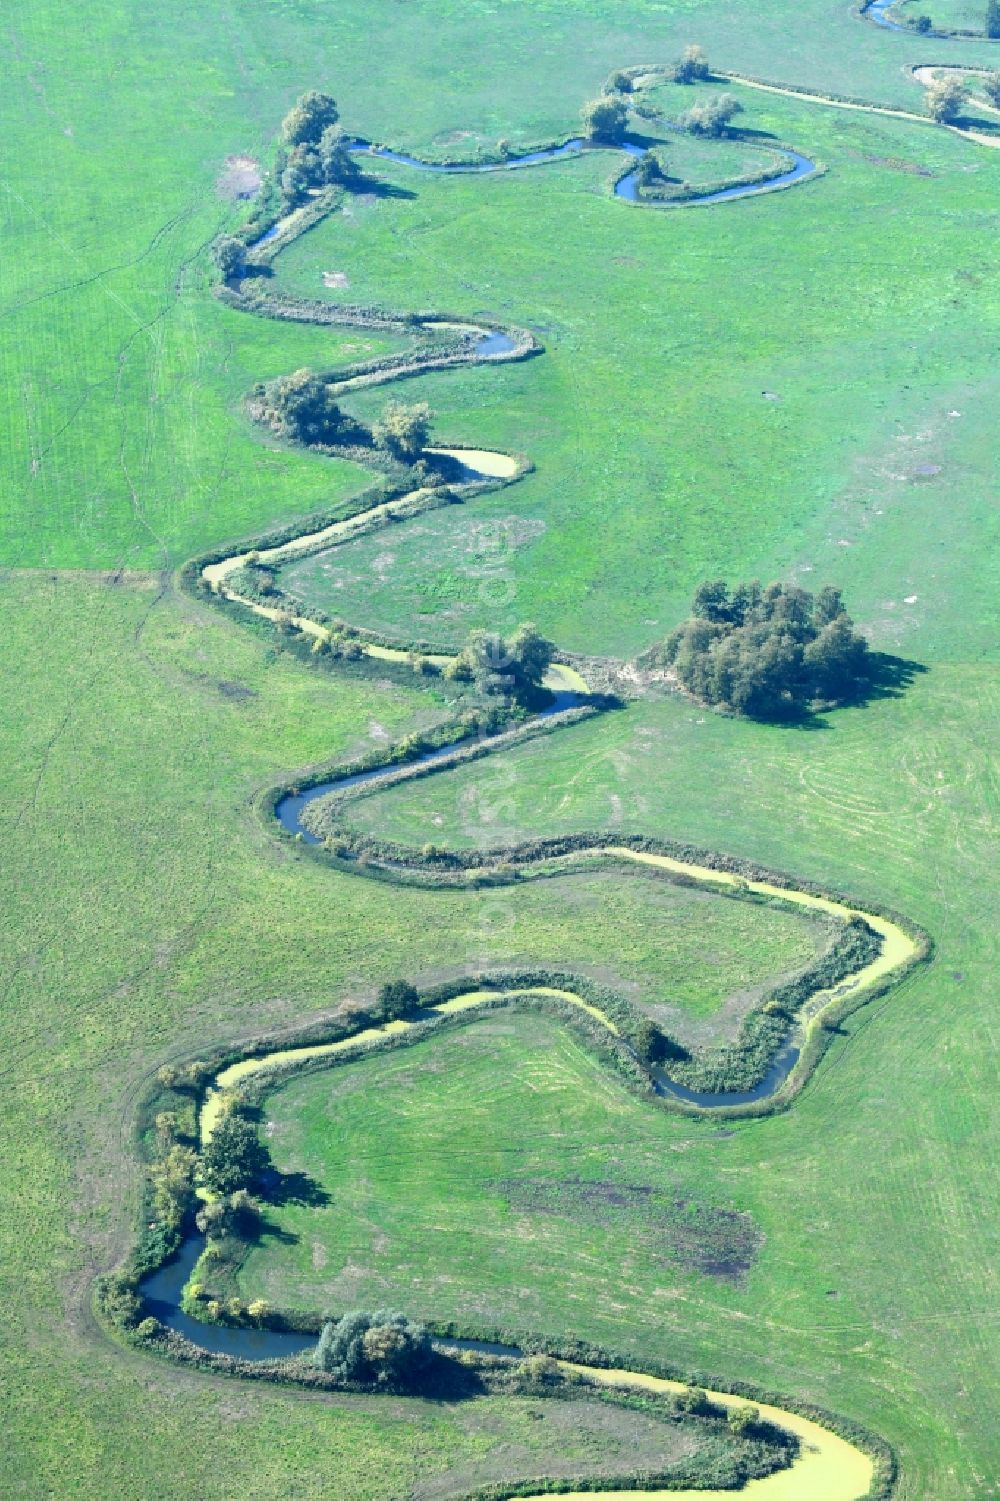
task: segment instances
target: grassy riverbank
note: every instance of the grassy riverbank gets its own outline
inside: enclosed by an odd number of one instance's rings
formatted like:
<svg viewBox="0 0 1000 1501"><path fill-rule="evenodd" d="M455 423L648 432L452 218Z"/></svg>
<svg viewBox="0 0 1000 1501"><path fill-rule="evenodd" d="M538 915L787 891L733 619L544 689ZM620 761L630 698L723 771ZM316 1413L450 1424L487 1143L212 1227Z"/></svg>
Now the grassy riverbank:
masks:
<svg viewBox="0 0 1000 1501"><path fill-rule="evenodd" d="M226 155L247 152L269 165L277 120L303 87L330 87L351 129L436 156L561 137L613 66L670 59L696 39L719 67L919 110L908 64L942 61L943 43L880 31L829 0L690 0L520 0L489 10L471 0L346 0L342 5L206 8L96 0L84 12L37 0L7 27L0 291L0 602L5 695L0 741L9 792L0 811L2 1139L0 1375L6 1427L0 1490L29 1498L351 1497L449 1501L516 1461L520 1474L653 1449L663 1434L600 1427L556 1403L458 1405L308 1396L211 1380L118 1347L92 1322L91 1283L129 1243L137 1205L131 1112L159 1063L366 998L391 974L451 975L484 943L481 898L377 886L322 869L270 839L251 808L255 791L302 766L385 742L449 712L437 688L313 673L253 632L172 591L168 570L196 552L343 499L366 481L357 466L263 444L241 414L247 387L302 365L335 366L393 348L379 337L254 320L211 299L207 243L245 213L215 186ZM480 520L512 518L516 617L531 613L568 648L630 651L670 628L703 572L838 581L878 648L929 666L904 692L805 731L783 731L650 701L524 747L510 756L509 824L527 833L612 824L724 849L901 909L934 933L936 961L845 1029L789 1114L731 1129L667 1117L641 1121L601 1082L637 1177L749 1215L763 1236L740 1288L636 1250L636 1278L612 1285L622 1235L536 1204L520 1208L548 1255L530 1311L542 1329L589 1318L644 1353L815 1399L884 1433L902 1455L901 1501L979 1501L995 1477L996 1352L993 1025L996 831L995 448L996 187L1000 156L945 132L746 92L743 122L828 164L824 179L753 203L659 215L608 198L609 158L547 167L519 178L448 182L384 169L412 198L385 198L302 239L277 274L320 296L320 270L348 272L351 298L505 313L538 329L547 353L525 365L416 380L392 395L432 401L441 438L526 452L540 467L524 484L395 537L389 578L413 570L412 598L379 587L374 563L343 586L361 622L394 624L427 599L457 641L475 617L454 581ZM577 967L651 997L663 985L700 1027L722 998L801 958L802 931L752 909L630 880L627 904L605 881L583 879L516 889L513 930L488 926L491 959ZM574 1172L561 1117L608 1179L622 1170L585 1099L591 1061L540 1022L492 1037L526 1091L496 1096L475 1027L448 1042L476 1100L468 1127L484 1145L523 1114L539 1126L540 1176L564 1185ZM413 1266L439 1291L473 1308L483 1179L455 1184L468 1211L452 1274L420 1238L447 1189L440 1151L401 1193L408 1223L391 1225L392 1161L381 1162L366 1205L392 1236L386 1282ZM484 792L472 768L358 805L380 832L443 843L468 837ZM339 1241L327 1248L329 1281L357 1267L378 1291L377 1241ZM447 1129L416 1053L416 1079L386 1098ZM344 1125L377 1150L376 1124L346 1095ZM989 44L945 43L954 62L995 64ZM485 1291L514 1314L513 1263ZM404 1055L363 1064L373 1079L408 1062ZM413 1164L413 1147L393 1114L384 1125ZM572 1254L575 1282L562 1289L551 1267Z"/></svg>

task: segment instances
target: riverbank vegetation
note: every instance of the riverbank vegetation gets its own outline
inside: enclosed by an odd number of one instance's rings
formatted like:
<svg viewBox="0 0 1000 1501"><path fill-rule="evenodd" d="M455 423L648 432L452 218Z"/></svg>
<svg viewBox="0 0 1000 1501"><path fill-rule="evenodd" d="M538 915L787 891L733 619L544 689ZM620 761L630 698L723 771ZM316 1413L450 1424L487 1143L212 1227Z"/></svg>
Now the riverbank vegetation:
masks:
<svg viewBox="0 0 1000 1501"><path fill-rule="evenodd" d="M107 1339L90 1314L91 1279L119 1257L139 1202L127 1136L136 1101L162 1062L329 1014L342 997L368 1003L389 976L453 973L457 935L481 935L482 893L381 887L320 866L264 834L250 807L258 788L322 761L359 757L453 713L442 681L313 672L287 641L173 593L169 572L187 558L349 501L366 479L349 459L292 447L242 418L252 383L404 352L411 333L254 319L211 295L210 243L244 219L217 180L230 153L255 157L274 205L273 125L308 81L329 79L357 131L438 161L544 145L573 131L580 103L624 60L670 61L697 35L717 68L919 112L909 62L943 63L953 44L875 31L829 0L767 1L746 16L696 0L695 12L597 1L580 8L344 1L335 26L308 5L257 9L251 37L238 14L97 0L83 12L37 0L10 47L5 91L3 569L4 927L5 1213L3 1219L5 1483L15 1495L271 1497L315 1483L363 1501L511 1485L531 1474L615 1473L665 1454L670 1431L636 1413L503 1394L472 1403L340 1398L208 1379ZM579 1257L574 1216L532 1207L548 1288L530 1315L560 1333L628 1323L634 1360L760 1379L875 1425L898 1447L906 1491L950 1501L981 1494L995 1468L989 1228L999 1216L982 1168L995 1135L987 1021L997 958L989 905L997 803L986 751L996 707L992 513L996 375L989 341L998 154L943 130L765 95L731 82L756 146L793 144L832 170L806 187L726 208L657 215L626 211L609 199L607 156L488 179L429 179L385 164L386 195L364 196L281 254L273 280L305 297L504 316L537 329L544 359L419 378L406 398L430 403L446 436L530 456L538 468L519 488L445 510L379 544L385 567L350 570L330 615L399 621L457 645L475 627L508 633L527 618L563 647L631 656L683 616L697 581L718 575L832 579L876 650L929 666L909 690L795 729L706 713L677 694L512 749L509 822L522 832L645 827L888 901L935 931L937 960L831 1037L825 1066L788 1116L726 1130L663 1117L645 1157L680 1176L666 1191L750 1215L764 1239L742 1289L659 1262L611 1286L622 1243L611 1231ZM609 877L518 885L513 929L489 928L489 957L512 966L529 954L707 1011L782 963L754 945L769 910L621 881ZM377 834L448 845L475 838L488 761L369 799L356 811ZM491 524L510 536L517 595L504 617L464 572ZM523 1078L542 1130L574 1126L538 1038L526 1040ZM485 1259L490 1236L463 1220L436 1262L426 1233L400 1276ZM357 1261L314 1269L303 1237L306 1273L346 1284L341 1308L382 1304L349 1286L377 1264L378 1240L358 1243ZM670 121L708 90L639 89ZM185 1137L193 1094L184 1089L162 1103ZM994 69L995 46L965 40L960 60ZM666 164L680 178L679 152L715 143L671 135ZM385 392L345 400L371 426ZM554 1284L567 1235L574 1277ZM587 1178L567 1152L556 1176ZM704 1451L683 1461L704 1481Z"/></svg>
<svg viewBox="0 0 1000 1501"><path fill-rule="evenodd" d="M659 650L654 650L647 660L668 666L687 690L703 701L758 718L775 718L843 702L858 695L870 678L868 645L847 613L839 590L827 585L815 596L800 588L775 583L763 588L757 579L730 590L724 579L701 584L694 597L691 617L673 631Z"/></svg>

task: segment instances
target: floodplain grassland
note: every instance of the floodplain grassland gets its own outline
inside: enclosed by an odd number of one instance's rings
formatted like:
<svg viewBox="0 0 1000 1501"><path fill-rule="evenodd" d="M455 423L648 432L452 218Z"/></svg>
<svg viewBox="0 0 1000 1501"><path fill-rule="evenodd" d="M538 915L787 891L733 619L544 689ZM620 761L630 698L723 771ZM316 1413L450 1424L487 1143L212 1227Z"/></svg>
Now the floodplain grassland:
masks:
<svg viewBox="0 0 1000 1501"><path fill-rule="evenodd" d="M566 648L627 653L641 648L682 618L697 581L721 573L787 576L844 584L858 617L881 635L880 598L865 612L868 591L899 579L954 632L960 625L932 574L961 567L976 599L988 586L989 560L977 541L993 524L987 499L996 464L987 438L997 378L984 324L995 315L994 252L986 235L991 183L1000 179L1000 155L933 127L827 109L742 88L746 126L768 142L791 144L831 169L821 180L735 204L658 211L607 200L607 181L619 159L611 152L490 177L437 177L388 164L384 176L415 197L353 202L287 249L275 268L279 284L300 295L415 309L431 303L472 316L491 313L533 327L546 345L544 358L499 368L473 368L407 381L405 398L431 401L437 436L527 453L537 468L518 486L289 569L291 587L336 614L404 635L415 615L426 638L456 644L471 626L533 619ZM482 604L479 583L499 561L512 569L517 591L500 621ZM669 87L651 91L668 116L687 106L699 91ZM377 391L352 395L351 408L371 418L386 396ZM323 271L345 272L349 289L324 292ZM921 252L932 223L935 253Z"/></svg>
<svg viewBox="0 0 1000 1501"><path fill-rule="evenodd" d="M221 10L98 0L83 11L38 0L7 28L0 302L3 665L2 1049L5 1093L0 1228L5 1493L38 1497L351 1496L459 1495L514 1448L529 1471L576 1452L571 1423L537 1403L456 1407L244 1389L157 1363L111 1343L91 1318L91 1283L130 1243L138 1201L130 1134L135 1100L160 1062L367 997L391 974L454 974L478 909L466 895L398 890L331 874L277 844L252 813L254 791L299 767L403 734L449 711L439 693L310 672L271 643L173 592L168 570L194 552L348 496L365 481L358 467L261 443L240 411L249 384L307 363L323 368L382 351L380 338L251 320L212 301L207 244L243 215L215 186L225 156L248 151L268 166L278 119L303 87L331 87L350 128L430 156L544 142L573 130L579 104L614 66L669 59L699 40L719 67L919 110L909 64L942 61L943 43L881 31L829 0L661 5L639 0L533 0L486 11L472 0L343 3L334 26L321 0ZM732 1132L664 1115L634 1130L712 1204L746 1211L766 1237L742 1289L674 1267L626 1294L637 1319L613 1343L821 1400L883 1433L901 1453L901 1501L988 1496L997 1471L996 1190L987 1170L995 1133L990 1004L995 975L996 516L993 222L999 155L942 131L745 92L746 123L828 164L823 181L752 203L658 215L607 198L608 158L477 182L397 175L416 198L358 205L353 229L334 219L299 243L278 272L320 296L319 269L347 270L357 300L501 312L540 329L543 359L409 383L437 407L440 434L528 452L538 475L467 512L533 523L537 534L516 557L518 602L569 647L629 651L670 627L704 571L840 582L876 645L929 667L907 690L806 733L723 719L676 700L638 705L514 753L514 820L523 831L629 825L746 856L899 907L934 933L936 962L845 1028L792 1112ZM646 949L601 897L578 925L583 885L551 882L516 891L516 928L493 956L674 976L692 1015L713 1001L697 965L696 925L673 915ZM474 772L460 771L357 805L380 831L450 843L477 817ZM703 943L747 983L787 940L724 927L738 906L721 902ZM554 1034L542 1057L563 1060L554 1100L571 1120L593 1064ZM575 1317L611 1324L606 1267L582 1266ZM471 1307L476 1246L469 1238L452 1292ZM526 1053L523 1024L503 1042L522 1078L541 1062ZM993 65L991 45L948 43L949 60ZM553 1276L543 1328L567 1316ZM650 918L668 896L631 881ZM443 1191L430 1173L411 1224ZM392 617L370 580L357 599Z"/></svg>
<svg viewBox="0 0 1000 1501"><path fill-rule="evenodd" d="M6 1105L0 1129L4 1154L19 1165L0 1187L0 1285L12 1311L0 1356L8 1439L2 1470L9 1494L172 1496L288 1493L304 1470L307 1496L350 1483L359 1497L393 1498L421 1475L467 1465L472 1480L490 1477L496 1445L512 1444L528 1475L565 1461L573 1474L598 1463L600 1443L567 1440L559 1413L534 1423L526 1405L433 1415L421 1404L350 1399L330 1405L256 1388L251 1397L136 1356L108 1342L89 1314L90 1283L129 1241L136 1204L130 1116L138 1097L163 1059L189 1057L251 1029L288 1027L373 994L389 974L429 981L461 972L471 948L489 964L573 966L657 1000L666 995L693 1027L708 1027L720 1001L808 961L821 930L791 915L708 898L659 881L632 881L639 901L626 905L612 876L532 882L513 930L480 931L478 910L464 893L402 891L335 875L276 845L251 808L253 792L279 770L358 750L446 712L424 689L363 680L316 671L165 585L160 575L50 573L8 571L0 580L5 676L19 685L0 726L9 792L3 816L2 1040ZM55 1370L45 1352L52 1341L64 1352Z"/></svg>
<svg viewBox="0 0 1000 1501"><path fill-rule="evenodd" d="M712 1189L663 1136L661 1112L630 1092L559 1020L522 1010L496 1013L440 1037L292 1081L267 1097L267 1135L274 1163L283 1172L304 1172L330 1196L324 1208L288 1205L267 1213L278 1235L265 1235L240 1274L240 1294L285 1306L313 1308L325 1297L341 1307L394 1304L404 1297L416 1316L480 1328L587 1338L622 1351L638 1363L656 1349L666 1359L689 1297L740 1310L752 1303L753 1271L764 1236L724 1178Z"/></svg>

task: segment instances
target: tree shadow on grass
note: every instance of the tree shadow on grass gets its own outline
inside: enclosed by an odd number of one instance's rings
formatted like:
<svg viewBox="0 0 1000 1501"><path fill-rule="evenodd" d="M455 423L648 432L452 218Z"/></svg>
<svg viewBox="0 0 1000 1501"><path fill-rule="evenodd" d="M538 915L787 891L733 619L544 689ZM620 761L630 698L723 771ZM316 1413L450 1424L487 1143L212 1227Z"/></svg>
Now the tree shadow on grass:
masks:
<svg viewBox="0 0 1000 1501"><path fill-rule="evenodd" d="M308 1207L326 1207L332 1202L331 1195L314 1179L304 1172L281 1172L272 1167L262 1175L261 1182L268 1204L277 1207L291 1204Z"/></svg>
<svg viewBox="0 0 1000 1501"><path fill-rule="evenodd" d="M776 727L811 732L830 730L832 726L825 716L836 709L864 707L880 700L901 698L917 676L930 671L925 664L879 652L869 652L866 673L847 689L835 703L813 707L791 703L772 714L760 713L744 716Z"/></svg>

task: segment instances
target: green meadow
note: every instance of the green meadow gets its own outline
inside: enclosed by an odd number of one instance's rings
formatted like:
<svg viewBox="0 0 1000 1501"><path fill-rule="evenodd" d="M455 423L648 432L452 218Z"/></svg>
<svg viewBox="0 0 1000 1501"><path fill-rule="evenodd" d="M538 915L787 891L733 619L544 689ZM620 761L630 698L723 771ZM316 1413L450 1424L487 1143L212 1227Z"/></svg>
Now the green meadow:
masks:
<svg viewBox="0 0 1000 1501"><path fill-rule="evenodd" d="M437 438L525 453L536 467L522 482L286 570L285 583L352 622L455 645L471 626L533 619L565 649L628 655L668 632L707 574L837 583L876 648L909 664L901 690L795 730L720 716L665 692L507 752L502 786L507 833L627 829L723 850L899 909L933 934L934 960L843 1026L809 1085L787 1114L720 1127L644 1104L552 1019L512 1011L385 1056L295 1080L268 1100L276 1160L322 1181L333 1207L280 1211L294 1244L267 1239L242 1270L243 1287L319 1307L342 1296L605 1344L819 1402L882 1433L900 1455L899 1501L964 1501L997 1493L995 1058L996 643L997 153L949 131L732 86L745 108L739 142L696 147L645 119L680 179L709 184L793 145L827 170L792 190L717 207L651 210L612 198L613 152L501 176L440 178L379 164L401 196L354 199L278 258L274 285L293 294L504 319L533 329L545 353L522 364L461 369L348 398L368 418L390 394L433 405ZM518 884L498 925L475 894L386 886L322 868L260 823L255 795L303 768L384 745L453 713L446 686L324 671L180 590L175 571L191 555L351 497L369 478L358 465L265 440L242 407L249 386L306 365L331 371L400 347L372 331L270 322L225 308L212 296L211 241L246 215L218 186L229 155L272 164L278 121L303 88L330 88L349 130L437 159L509 141L514 151L566 136L612 67L668 62L697 40L717 68L919 112L915 63L993 64L992 46L890 33L825 0L513 0L242 1L225 8L97 0L83 11L38 0L4 22L0 290L0 748L6 773L0 868L0 1151L2 1493L32 1498L357 1497L361 1501L454 1501L496 1478L653 1461L679 1439L640 1414L496 1397L470 1404L308 1393L205 1376L116 1343L93 1315L92 1285L133 1243L139 1203L135 1108L160 1065L369 999L388 977L430 984L477 964L549 966L611 984L700 1042L725 1035L763 986L806 965L827 933L783 911L606 873ZM489 759L358 801L354 822L410 843L462 844L494 830L498 767ZM513 595L507 616L482 613L497 527ZM694 96L662 85L648 95L669 119ZM924 5L943 25L964 6Z"/></svg>
<svg viewBox="0 0 1000 1501"><path fill-rule="evenodd" d="M532 327L546 344L544 358L496 369L477 368L407 381L405 397L432 403L436 437L525 452L537 468L518 486L293 566L287 585L304 601L401 635L416 617L420 635L442 645L458 644L471 626L494 624L496 593L482 581L503 570L513 585L504 623L530 618L569 649L627 654L665 633L682 615L697 581L721 572L799 577L841 583L880 644L900 634L887 603L915 593L948 631L958 625L936 579L960 551L978 597L992 566L976 540L995 525L988 498L995 462L990 436L996 377L991 342L982 332L997 309L991 240L983 234L1000 157L939 130L742 90L747 127L793 146L829 168L826 176L790 190L735 203L658 210L608 199L607 180L621 159L613 152L490 177L436 177L392 165L383 175L415 198L357 199L288 248L276 267L279 284L298 295L503 318ZM697 90L658 89L650 95L669 117L690 103ZM386 398L376 390L348 404L369 417ZM346 274L347 290L323 291L324 271ZM929 222L934 224L934 253L924 253Z"/></svg>

